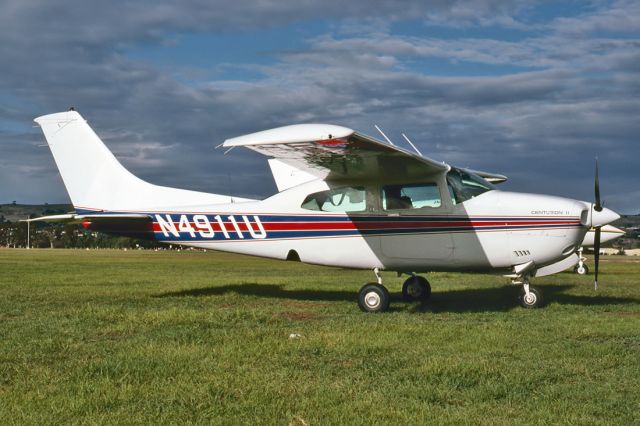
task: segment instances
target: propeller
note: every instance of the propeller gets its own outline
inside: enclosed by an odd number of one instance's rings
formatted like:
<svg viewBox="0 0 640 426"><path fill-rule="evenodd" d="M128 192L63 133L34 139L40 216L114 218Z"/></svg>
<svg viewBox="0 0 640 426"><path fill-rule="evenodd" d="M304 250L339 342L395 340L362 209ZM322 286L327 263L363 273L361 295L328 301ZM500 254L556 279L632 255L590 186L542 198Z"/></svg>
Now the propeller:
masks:
<svg viewBox="0 0 640 426"><path fill-rule="evenodd" d="M603 210L603 206L602 206L600 197L599 180L599 176L598 159L596 156L595 163L595 199L594 210L598 211L599 212Z"/></svg>
<svg viewBox="0 0 640 426"><path fill-rule="evenodd" d="M599 266L600 248L601 230L601 226L595 227L594 244L594 251L595 249L594 258L594 289L598 291L598 276ZM598 212L601 212L603 209L601 202L600 194L599 181L598 159L596 156L595 163L595 183L594 187L595 197L595 203L593 209Z"/></svg>

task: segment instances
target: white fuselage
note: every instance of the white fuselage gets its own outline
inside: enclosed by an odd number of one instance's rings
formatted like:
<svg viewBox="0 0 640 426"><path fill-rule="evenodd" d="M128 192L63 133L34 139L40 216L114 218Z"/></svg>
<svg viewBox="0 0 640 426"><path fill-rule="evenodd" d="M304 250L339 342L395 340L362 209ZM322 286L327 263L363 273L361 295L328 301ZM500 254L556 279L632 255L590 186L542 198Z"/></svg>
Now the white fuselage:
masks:
<svg viewBox="0 0 640 426"><path fill-rule="evenodd" d="M588 228L590 204L558 197L506 192L495 190L484 193L461 204L454 205L450 197L444 197L441 207L389 213L375 207L361 213L334 213L302 209L301 204L308 194L329 188L327 182L316 180L288 189L262 201L222 204L205 207L166 209L161 211L131 210L122 213L144 213L153 216L154 237L161 242L282 259L286 259L293 251L302 262L343 267L368 269L375 268L408 272L461 270L507 272L514 266L532 261L538 266L552 264L572 254L583 239ZM374 194L380 189L373 184L369 192Z"/></svg>

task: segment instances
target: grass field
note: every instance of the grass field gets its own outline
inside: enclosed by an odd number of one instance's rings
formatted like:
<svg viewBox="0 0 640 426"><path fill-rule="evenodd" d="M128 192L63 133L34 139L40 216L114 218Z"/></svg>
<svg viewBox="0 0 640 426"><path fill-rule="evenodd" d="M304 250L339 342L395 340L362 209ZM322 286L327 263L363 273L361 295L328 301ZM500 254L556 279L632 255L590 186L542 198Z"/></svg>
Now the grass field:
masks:
<svg viewBox="0 0 640 426"><path fill-rule="evenodd" d="M401 278L386 272L385 283L393 294L392 311L384 314L362 314L355 303L357 289L373 277L371 272L334 269L208 252L170 252L31 250L0 250L0 418L3 424L138 423L263 424L472 424L640 424L640 260L606 257L602 262L601 291L594 293L591 278L566 273L534 280L544 291L549 306L530 311L516 306L517 288L509 286L503 277L441 273L429 274L434 298L425 306L400 302Z"/></svg>

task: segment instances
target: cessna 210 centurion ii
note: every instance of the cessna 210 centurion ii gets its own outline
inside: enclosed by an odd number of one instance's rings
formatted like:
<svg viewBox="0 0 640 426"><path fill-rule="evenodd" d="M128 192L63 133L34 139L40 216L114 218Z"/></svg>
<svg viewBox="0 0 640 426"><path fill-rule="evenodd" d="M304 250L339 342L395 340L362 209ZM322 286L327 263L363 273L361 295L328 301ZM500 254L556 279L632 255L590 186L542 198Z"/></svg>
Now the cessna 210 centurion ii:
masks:
<svg viewBox="0 0 640 426"><path fill-rule="evenodd" d="M401 290L406 300L427 300L432 292L428 281L415 273L435 271L462 271L504 274L523 287L520 303L525 307L540 307L543 303L541 291L529 285L529 278L553 274L574 266L579 260L576 252L589 229L595 227L596 263L596 282L600 228L620 217L601 205L596 168L596 203L590 203L560 197L501 191L493 185L507 180L505 176L457 168L410 151L338 125L302 124L277 128L225 140L224 148L245 147L267 156L279 192L261 201L159 186L141 180L123 167L78 112L71 110L35 118L45 136L76 212L35 219L77 222L91 230L152 239L165 243L348 268L371 269L378 279L361 287L357 301L362 311L379 312L389 309L390 295L382 283L381 270L409 275Z"/></svg>

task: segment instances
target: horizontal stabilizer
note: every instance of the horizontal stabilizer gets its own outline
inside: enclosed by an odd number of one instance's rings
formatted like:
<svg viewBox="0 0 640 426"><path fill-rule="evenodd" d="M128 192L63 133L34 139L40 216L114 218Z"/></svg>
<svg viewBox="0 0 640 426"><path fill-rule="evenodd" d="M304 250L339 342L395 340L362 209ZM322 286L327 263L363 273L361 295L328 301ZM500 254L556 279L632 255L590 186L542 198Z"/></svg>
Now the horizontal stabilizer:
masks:
<svg viewBox="0 0 640 426"><path fill-rule="evenodd" d="M68 214L61 214L57 215L43 216L35 218L27 219L20 220L20 222L40 222L38 221L47 222L72 222L75 218L76 215L72 213Z"/></svg>
<svg viewBox="0 0 640 426"><path fill-rule="evenodd" d="M154 239L153 224L151 216L144 214L90 214L86 215L71 213L69 214L46 216L25 220L23 222L63 222L69 224L81 224L82 227L90 231L107 233L135 238L148 239Z"/></svg>
<svg viewBox="0 0 640 426"><path fill-rule="evenodd" d="M150 216L143 214L110 214L88 215L80 215L73 213L65 214L46 216L22 220L20 222L57 222L80 223L87 220L96 221L101 221L105 222L109 221L130 219L128 220L150 220Z"/></svg>

